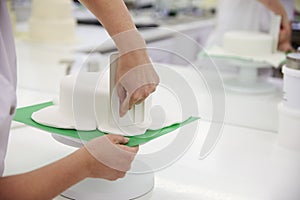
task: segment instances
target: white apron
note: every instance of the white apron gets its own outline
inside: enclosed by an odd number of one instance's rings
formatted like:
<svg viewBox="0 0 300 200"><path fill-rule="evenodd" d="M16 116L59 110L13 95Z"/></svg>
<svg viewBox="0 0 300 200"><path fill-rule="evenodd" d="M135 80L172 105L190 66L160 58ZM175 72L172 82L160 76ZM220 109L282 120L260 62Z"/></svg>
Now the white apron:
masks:
<svg viewBox="0 0 300 200"><path fill-rule="evenodd" d="M2 176L4 168L4 161L7 149L7 145L9 132L12 118L15 110L16 104L16 59L14 41L13 35L9 18L7 10L6 0L0 0L0 176Z"/></svg>

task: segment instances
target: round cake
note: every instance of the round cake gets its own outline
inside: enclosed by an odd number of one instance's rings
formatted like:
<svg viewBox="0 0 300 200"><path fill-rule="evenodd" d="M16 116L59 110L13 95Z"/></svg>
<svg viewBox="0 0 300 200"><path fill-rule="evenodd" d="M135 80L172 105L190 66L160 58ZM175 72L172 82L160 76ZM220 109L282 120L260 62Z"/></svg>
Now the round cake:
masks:
<svg viewBox="0 0 300 200"><path fill-rule="evenodd" d="M90 131L98 129L103 132L125 135L136 135L143 134L150 124L149 117L150 111L148 111L144 121L139 124L136 124L132 127L125 127L117 121L113 119L110 108L109 77L107 71L103 77L96 73L87 72L76 75L70 75L63 78L60 85L60 89L59 104L47 107L32 114L32 119L37 122L44 125L64 129L74 129L82 131ZM130 134L127 130L131 130ZM167 124L171 125L172 123Z"/></svg>
<svg viewBox="0 0 300 200"><path fill-rule="evenodd" d="M243 56L257 56L268 55L272 54L273 44L273 37L269 34L257 32L241 31L232 31L225 33L223 37L223 47L225 51Z"/></svg>

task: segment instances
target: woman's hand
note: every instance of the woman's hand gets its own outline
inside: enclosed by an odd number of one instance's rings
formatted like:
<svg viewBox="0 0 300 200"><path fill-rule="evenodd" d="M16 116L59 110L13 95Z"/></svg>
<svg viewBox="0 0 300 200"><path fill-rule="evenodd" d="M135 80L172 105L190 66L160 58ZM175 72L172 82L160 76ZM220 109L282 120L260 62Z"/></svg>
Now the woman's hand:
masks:
<svg viewBox="0 0 300 200"><path fill-rule="evenodd" d="M116 83L118 94L120 100L119 113L121 117L125 115L127 111L131 109L134 105L143 102L149 95L155 91L157 86L159 83L159 78L157 74L154 69L145 49L138 49L140 50L135 50L120 56L118 60L118 67L116 75Z"/></svg>
<svg viewBox="0 0 300 200"><path fill-rule="evenodd" d="M284 17L283 16L281 26L279 34L278 49L279 50L285 52L292 51L294 50L292 46L291 45L291 26L288 20Z"/></svg>
<svg viewBox="0 0 300 200"><path fill-rule="evenodd" d="M95 139L87 143L80 151L83 151L85 157L86 163L86 168L88 172L88 177L97 178L102 178L108 180L115 180L124 177L127 171L130 170L131 164L135 156L138 151L139 147L130 147L123 145L128 142L128 138L122 137L124 136L109 134L111 135L106 135Z"/></svg>

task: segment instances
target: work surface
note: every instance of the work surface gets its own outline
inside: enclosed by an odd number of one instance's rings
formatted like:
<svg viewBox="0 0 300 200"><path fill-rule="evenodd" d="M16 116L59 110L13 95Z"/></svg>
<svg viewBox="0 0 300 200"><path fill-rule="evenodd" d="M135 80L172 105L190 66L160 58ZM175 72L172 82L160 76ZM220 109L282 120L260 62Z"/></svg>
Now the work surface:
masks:
<svg viewBox="0 0 300 200"><path fill-rule="evenodd" d="M199 160L199 154L205 135L211 123L207 121L201 121L199 124L198 134L187 152L180 159L170 166L163 169L155 173L155 186L152 192L140 199L237 199L253 199L276 200L287 199L296 200L300 195L298 188L300 184L299 170L300 166L300 158L299 153L284 149L276 145L276 134L268 132L228 125L224 126L223 133L221 138L215 149L208 157L203 160ZM52 138L50 133L44 132L33 128L20 125L14 127L11 131L8 152L6 162L5 175L25 172L44 165L63 157L77 149L59 143ZM52 95L42 94L35 92L22 89L18 93L20 96L21 105L27 105L33 101L39 102L45 99L49 99ZM140 149L140 153L152 151L156 151L166 144L172 139L172 135L170 135L144 145ZM64 197L58 197L55 199L61 199Z"/></svg>
<svg viewBox="0 0 300 200"><path fill-rule="evenodd" d="M203 92L199 97L201 102L199 108L201 116L205 119L199 121L197 136L184 156L173 164L155 173L155 186L152 192L140 199L202 199L209 200L226 199L285 200L298 200L300 196L299 192L300 178L298 172L300 168L300 153L278 147L276 143L277 133L273 131L264 131L258 128L248 128L236 121L235 125L225 124L222 132L222 136L214 151L204 160L199 159L200 151L210 125L209 116L212 108L207 93ZM28 171L52 162L67 155L76 149L62 144L54 140L49 133L29 127L14 123L10 136L5 172L6 175ZM271 113L263 113L265 120L272 114L276 115L276 102L279 98L246 96L227 93L226 101L227 117L234 113L238 113L246 119L257 120L263 123L262 116L258 114L260 110L254 110L253 100L265 102L260 106L274 105ZM30 105L51 100L58 94L54 92L46 92L18 87L18 98L19 107ZM140 153L157 151L170 143L174 136L170 134L140 147ZM247 109L252 109L253 113L245 116L245 111L240 109L244 104L248 104ZM193 82L193 86L205 92L203 84ZM179 71L188 73L188 68L178 68ZM270 119L265 122L270 123Z"/></svg>
<svg viewBox="0 0 300 200"><path fill-rule="evenodd" d="M244 199L283 200L287 199L298 200L300 196L299 192L300 178L298 172L300 168L300 153L278 147L276 143L277 133L273 131L264 131L258 128L247 128L236 121L235 125L224 124L222 136L214 151L204 160L199 160L199 154L208 130L210 126L209 115L212 108L207 93L201 81L197 82L192 81L192 85L202 91L202 95L198 96L200 104L199 108L201 116L205 119L199 121L197 136L184 156L173 164L155 173L155 186L152 192L140 199L203 199L207 200L226 199ZM59 143L52 138L50 133L14 123L10 136L5 172L6 175L28 171L52 162L67 155L77 149ZM242 108L244 104L248 104L247 108L251 109L254 105L249 104L254 100L266 102L260 106L274 104L272 113L263 113L266 119L270 114L275 113L275 105L278 98L246 96L227 93L227 112L235 112L251 120L250 115L245 115L245 111L236 108ZM26 89L19 87L18 92L18 99L19 107L30 105L51 100L58 93ZM141 146L139 153L155 152L169 144L173 138L171 134ZM183 76L189 74L188 68L177 68ZM254 112L251 116L261 121L262 115Z"/></svg>
<svg viewBox="0 0 300 200"><path fill-rule="evenodd" d="M225 126L222 137L216 148L210 156L203 160L199 160L199 156L203 133L209 126L209 122L201 122L199 132L197 138L187 153L178 161L171 166L156 173L155 176L155 188L145 199L228 199L274 199L280 195L284 195L295 194L298 189L294 186L299 186L300 177L297 173L300 166L300 156L294 152L282 149L275 145L276 138L276 134L229 126ZM6 162L6 166L5 175L12 174L28 171L56 160L74 151L74 148L56 142L49 133L41 133L41 131L30 127L14 128L11 132L8 152ZM151 149L155 151L159 143L169 142L168 137L160 139L156 144L149 143L141 147L140 154L145 149Z"/></svg>

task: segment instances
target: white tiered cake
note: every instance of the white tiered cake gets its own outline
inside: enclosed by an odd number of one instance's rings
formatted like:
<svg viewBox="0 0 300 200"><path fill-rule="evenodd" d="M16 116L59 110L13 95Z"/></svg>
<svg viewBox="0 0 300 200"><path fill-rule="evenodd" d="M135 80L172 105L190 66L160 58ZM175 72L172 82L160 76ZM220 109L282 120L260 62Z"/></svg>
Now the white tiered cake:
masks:
<svg viewBox="0 0 300 200"><path fill-rule="evenodd" d="M274 51L274 46L277 47L276 38L271 34L249 31L236 30L227 32L223 36L223 42L222 46L215 46L208 50L208 55L216 59L217 63L220 58L220 65L227 65L230 67L239 68L238 76L232 79L224 80L224 82L226 89L237 92L242 93L262 94L263 93L274 92L275 88L274 86L263 80L258 77L258 68L265 68L273 66L278 68L279 64L286 58L284 52Z"/></svg>
<svg viewBox="0 0 300 200"><path fill-rule="evenodd" d="M274 47L276 40L271 34L264 33L251 31L244 31L238 30L236 31L232 31L226 32L223 36L223 41L222 46L214 46L207 50L207 55L214 57L219 57L229 59L234 59L258 62L267 63L277 68L281 62L285 60L285 56L284 52L274 51Z"/></svg>
<svg viewBox="0 0 300 200"><path fill-rule="evenodd" d="M75 29L76 23L72 16L72 4L70 0L50 0L52 1L44 0L32 0L32 11L31 16L29 20L29 35L32 40L52 42L74 42L75 38Z"/></svg>
<svg viewBox="0 0 300 200"><path fill-rule="evenodd" d="M257 32L243 31L232 31L224 34L223 39L223 47L225 51L243 56L256 56L269 55L273 53L272 51L273 43L273 39L272 35L264 33Z"/></svg>

